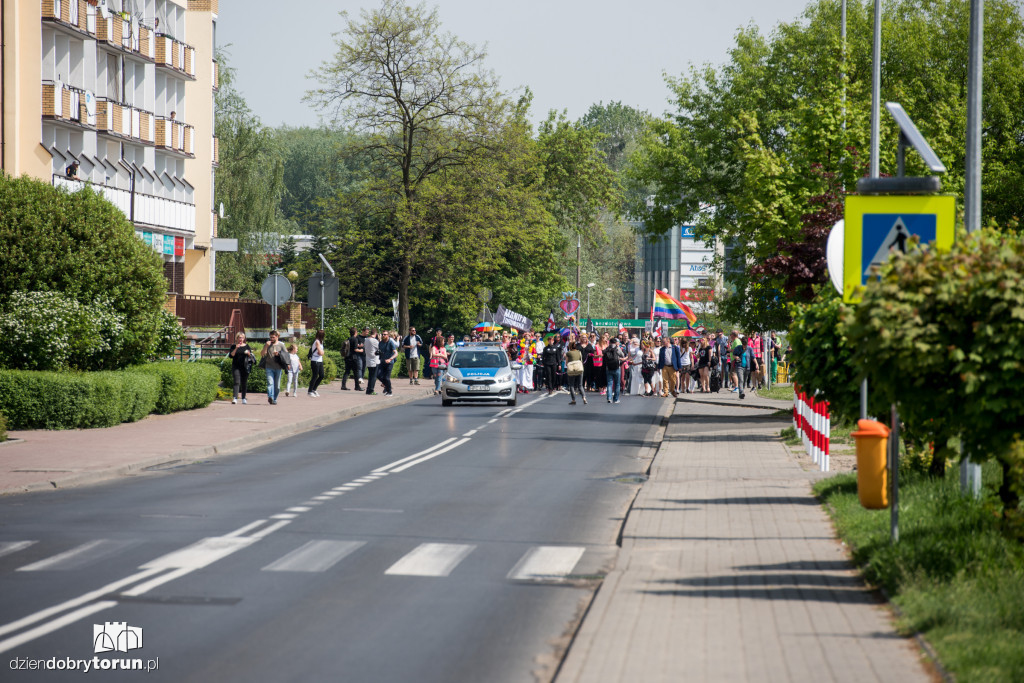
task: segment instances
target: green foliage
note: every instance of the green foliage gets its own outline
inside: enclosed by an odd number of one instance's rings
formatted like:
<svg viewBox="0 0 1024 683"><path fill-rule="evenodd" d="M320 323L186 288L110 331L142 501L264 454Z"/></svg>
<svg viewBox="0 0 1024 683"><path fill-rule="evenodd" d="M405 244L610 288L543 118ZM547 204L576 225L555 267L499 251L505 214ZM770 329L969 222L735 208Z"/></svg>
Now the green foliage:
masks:
<svg viewBox="0 0 1024 683"><path fill-rule="evenodd" d="M1024 613L1018 607L1024 603L1024 547L1002 535L997 517L992 514L993 499L976 500L960 495L958 474L952 473L939 479L916 475L900 480L900 542L893 544L889 538L890 512L866 510L859 505L856 492L856 474L845 474L818 482L814 490L832 514L838 532L869 582L883 587L903 613L899 626L905 634L921 632L935 649L943 666L959 680L1024 680ZM999 480L998 468L991 463L982 469L987 491Z"/></svg>
<svg viewBox="0 0 1024 683"><path fill-rule="evenodd" d="M8 435L7 431L8 427L7 418L0 412L0 442L8 441Z"/></svg>
<svg viewBox="0 0 1024 683"><path fill-rule="evenodd" d="M932 248L911 248L906 256L895 255L866 286L862 303L843 314L843 329L854 352L852 364L866 369L872 393L885 403L899 403L901 416L920 440L934 442L940 456L948 452L951 439L959 433L964 448L977 463L993 458L1001 462L1008 477L1017 469L1014 444L1022 439L1020 416L1024 414L1024 395L1019 390L1024 378L1024 240L988 228L959 238L950 252L944 253ZM1010 478L1004 484L1008 509L1016 508L1010 489L1021 485Z"/></svg>
<svg viewBox="0 0 1024 683"><path fill-rule="evenodd" d="M160 381L160 393L156 403L155 412L164 414L208 406L216 397L220 373L209 364L174 361L166 361L139 366L136 371L157 376Z"/></svg>
<svg viewBox="0 0 1024 683"><path fill-rule="evenodd" d="M85 305L58 292L27 292L15 291L0 307L0 337L6 341L0 349L0 366L13 369L46 370L115 368L121 365L118 350L122 343L125 329L123 316L112 310L109 300L98 299L90 305Z"/></svg>
<svg viewBox="0 0 1024 683"><path fill-rule="evenodd" d="M84 373L8 370L0 370L0 412L6 415L13 429L69 429L113 426L122 422L139 420L154 410L160 393L159 379L133 369L129 370Z"/></svg>
<svg viewBox="0 0 1024 683"><path fill-rule="evenodd" d="M280 213L280 203L284 190L282 153L272 130L262 125L234 85L234 72L224 51L218 51L217 58L220 68L220 86L215 96L215 133L219 141L221 162L217 172L215 204L223 203L225 215L218 225L218 236L239 239L239 252L222 252L217 259L217 289L239 292L242 297L259 298L259 284L278 260L276 254L279 236L283 228Z"/></svg>
<svg viewBox="0 0 1024 683"><path fill-rule="evenodd" d="M807 391L819 391L822 398L830 402L830 411L836 417L851 420L859 419L860 412L860 384L864 375L854 358L854 348L840 324L844 313L853 308L844 304L833 288L829 285L819 289L817 297L811 303L791 305L793 322L790 326L788 340L791 347L789 356L796 369L793 381ZM871 388L871 414L886 414L888 403Z"/></svg>
<svg viewBox="0 0 1024 683"><path fill-rule="evenodd" d="M813 200L831 192L850 191L864 171L870 134L872 2L849 2L848 43L845 50L839 39L839 2L816 0L797 22L781 24L767 37L754 28L740 28L728 62L720 67L692 67L685 76L666 78L677 109L669 119L652 121L632 158L628 174L633 188L630 212L654 235L678 225L696 223L699 238L724 240L732 258L714 265L733 293L723 301L723 315L749 327L776 328L787 325L782 274L754 276L749 269L778 254L780 243L805 243L802 226L819 212ZM943 180L946 191L963 192L968 4L951 0L898 0L884 4L882 100L900 102L950 170ZM1024 196L1019 191L1024 170L1024 22L1014 1L994 0L986 4L984 179L984 216L1007 226L1011 217L1024 215ZM898 131L890 116L883 116L881 134L881 172L894 174ZM927 175L917 155L909 154L907 175ZM804 262L807 271L816 272L816 263ZM839 179L840 188L832 188L830 178Z"/></svg>
<svg viewBox="0 0 1024 683"><path fill-rule="evenodd" d="M117 362L126 365L148 360L159 346L166 284L160 258L136 236L132 225L120 210L87 187L72 194L27 177L13 179L0 172L0 307L7 309L15 292L54 292L87 306L101 300L109 303L94 314L99 316L101 331L116 351ZM103 358L94 358L95 365L82 362L83 367L115 367ZM18 312L31 317L31 312Z"/></svg>

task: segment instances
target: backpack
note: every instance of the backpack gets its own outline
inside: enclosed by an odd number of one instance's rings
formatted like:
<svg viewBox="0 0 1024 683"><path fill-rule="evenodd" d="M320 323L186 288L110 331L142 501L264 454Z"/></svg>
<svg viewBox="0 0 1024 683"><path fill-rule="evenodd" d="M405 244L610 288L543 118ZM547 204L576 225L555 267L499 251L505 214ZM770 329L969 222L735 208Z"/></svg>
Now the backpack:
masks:
<svg viewBox="0 0 1024 683"><path fill-rule="evenodd" d="M610 346L603 352L603 360L605 368L613 371L618 369L620 366L620 360L617 346Z"/></svg>
<svg viewBox="0 0 1024 683"><path fill-rule="evenodd" d="M351 356L351 337L345 340L342 345L341 352L342 357L347 358Z"/></svg>
<svg viewBox="0 0 1024 683"><path fill-rule="evenodd" d="M312 361L314 345L312 343L307 353L307 360Z"/></svg>

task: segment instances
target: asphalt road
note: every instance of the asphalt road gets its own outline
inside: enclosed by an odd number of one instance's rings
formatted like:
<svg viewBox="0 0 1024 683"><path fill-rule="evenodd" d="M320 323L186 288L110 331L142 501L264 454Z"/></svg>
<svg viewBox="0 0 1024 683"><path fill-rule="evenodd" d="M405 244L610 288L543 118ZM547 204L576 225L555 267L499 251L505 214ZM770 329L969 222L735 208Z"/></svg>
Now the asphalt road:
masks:
<svg viewBox="0 0 1024 683"><path fill-rule="evenodd" d="M443 409L434 398L372 413L234 456L198 462L96 487L10 496L0 499L0 658L4 680L66 680L74 674L61 670L20 671L20 666L91 667L142 664L148 681L529 681L550 678L614 554L617 535L651 453L650 448L665 402L628 396L617 406L596 397L589 406L569 406L565 394L520 396L519 406L461 405ZM143 648L94 654L94 638L127 633L106 623L142 628ZM118 680L143 674L118 672Z"/></svg>

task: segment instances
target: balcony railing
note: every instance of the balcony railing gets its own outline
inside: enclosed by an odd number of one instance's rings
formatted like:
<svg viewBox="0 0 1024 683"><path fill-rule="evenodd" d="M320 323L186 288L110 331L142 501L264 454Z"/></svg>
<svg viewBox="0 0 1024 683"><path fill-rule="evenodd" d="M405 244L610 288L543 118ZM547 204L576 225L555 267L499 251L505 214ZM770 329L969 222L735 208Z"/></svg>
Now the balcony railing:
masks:
<svg viewBox="0 0 1024 683"><path fill-rule="evenodd" d="M155 128L155 141L156 146L191 156L195 155L194 144L194 127L176 120L157 116Z"/></svg>
<svg viewBox="0 0 1024 683"><path fill-rule="evenodd" d="M219 89L219 63L213 60L212 65L212 86L215 91Z"/></svg>
<svg viewBox="0 0 1024 683"><path fill-rule="evenodd" d="M86 4L85 0L42 0L41 9L42 18L57 21L81 31L94 34L96 29L96 9Z"/></svg>
<svg viewBox="0 0 1024 683"><path fill-rule="evenodd" d="M167 228L195 233L196 205L167 198L135 192L135 223ZM69 192L78 191L88 184L95 191L99 192L119 209L131 220L131 192L124 189L72 179L59 175L53 175L53 186L66 188Z"/></svg>
<svg viewBox="0 0 1024 683"><path fill-rule="evenodd" d="M98 40L149 59L153 59L155 52L156 36L152 28L139 23L137 19L127 19L117 13L111 13L106 17L98 16L96 22L96 34Z"/></svg>
<svg viewBox="0 0 1024 683"><path fill-rule="evenodd" d="M154 134L153 127L154 115L150 112L100 97L97 103L97 109L96 124L97 130L147 143L154 144Z"/></svg>
<svg viewBox="0 0 1024 683"><path fill-rule="evenodd" d="M191 78L195 78L195 48L162 34L156 34L155 45L155 58L157 65L170 68Z"/></svg>
<svg viewBox="0 0 1024 683"><path fill-rule="evenodd" d="M214 166L219 165L220 161L219 154L219 140L216 136L212 138L213 146L213 151L212 158Z"/></svg>
<svg viewBox="0 0 1024 683"><path fill-rule="evenodd" d="M95 111L91 115L86 104L92 97L92 93L61 82L44 81L42 85L42 112L44 117L67 121L85 125L95 125Z"/></svg>

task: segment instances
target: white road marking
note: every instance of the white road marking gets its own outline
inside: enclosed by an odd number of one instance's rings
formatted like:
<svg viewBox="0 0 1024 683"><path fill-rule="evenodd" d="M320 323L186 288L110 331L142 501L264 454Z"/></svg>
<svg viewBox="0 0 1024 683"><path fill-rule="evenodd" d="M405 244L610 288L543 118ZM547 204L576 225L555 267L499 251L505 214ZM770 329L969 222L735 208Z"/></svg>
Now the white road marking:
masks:
<svg viewBox="0 0 1024 683"><path fill-rule="evenodd" d="M0 557L20 551L36 543L36 541L18 541L16 542L8 542L0 543Z"/></svg>
<svg viewBox="0 0 1024 683"><path fill-rule="evenodd" d="M360 487L364 484L360 483L351 482L345 485L350 490L359 487Z"/></svg>
<svg viewBox="0 0 1024 683"><path fill-rule="evenodd" d="M13 637L0 642L0 653L1 653L59 629L86 617L116 605L116 601L103 601L87 606L52 621Z"/></svg>
<svg viewBox="0 0 1024 683"><path fill-rule="evenodd" d="M244 537L230 537L222 536L205 538L195 543L157 558L141 566L140 569L175 569L188 568L192 570L198 569L206 566L252 544L257 538L256 536Z"/></svg>
<svg viewBox="0 0 1024 683"><path fill-rule="evenodd" d="M291 523L289 522L291 521L284 520L273 523L260 531L253 534L249 537L253 541L261 539L267 536L277 530Z"/></svg>
<svg viewBox="0 0 1024 683"><path fill-rule="evenodd" d="M322 501L316 500L310 500L302 503L302 505L307 506L316 506L321 505L324 503Z"/></svg>
<svg viewBox="0 0 1024 683"><path fill-rule="evenodd" d="M342 491L338 491L330 490L331 491L326 491L322 493L323 496L334 497L343 495L346 492Z"/></svg>
<svg viewBox="0 0 1024 683"><path fill-rule="evenodd" d="M267 520L256 520L256 521L246 525L236 530L223 535L224 538L229 538L243 535L249 531L263 524Z"/></svg>
<svg viewBox="0 0 1024 683"><path fill-rule="evenodd" d="M472 545L426 543L419 546L390 567L385 573L391 575L446 577L476 546Z"/></svg>
<svg viewBox="0 0 1024 683"><path fill-rule="evenodd" d="M340 486L333 489L332 488L333 491L344 492L354 490L354 487L346 486Z"/></svg>
<svg viewBox="0 0 1024 683"><path fill-rule="evenodd" d="M400 514L405 510L397 509L369 508L343 508L342 511L359 512L379 513Z"/></svg>
<svg viewBox="0 0 1024 683"><path fill-rule="evenodd" d="M331 500L331 496L319 495L321 496L316 496L311 499L313 500L322 501Z"/></svg>
<svg viewBox="0 0 1024 683"><path fill-rule="evenodd" d="M498 418L495 418L488 421L488 424L492 424L498 421Z"/></svg>
<svg viewBox="0 0 1024 683"><path fill-rule="evenodd" d="M442 447L456 440L456 436L448 439L419 452L403 458L373 470L374 473L379 473L420 457L434 450Z"/></svg>
<svg viewBox="0 0 1024 683"><path fill-rule="evenodd" d="M461 435L465 437L470 437L477 433L477 430L471 430Z"/></svg>
<svg viewBox="0 0 1024 683"><path fill-rule="evenodd" d="M450 444L444 448L433 452L417 460L414 460L392 470L392 473L396 473L401 472L423 462L427 461L453 449L471 440L468 438L464 438L451 444Z"/></svg>
<svg viewBox="0 0 1024 683"><path fill-rule="evenodd" d="M475 431L480 431L486 429L487 425L486 423L475 428Z"/></svg>
<svg viewBox="0 0 1024 683"><path fill-rule="evenodd" d="M364 484L373 482L375 478L366 477L365 477L358 479L354 480L355 483L360 483Z"/></svg>
<svg viewBox="0 0 1024 683"><path fill-rule="evenodd" d="M511 580L537 580L557 578L563 578L571 572L585 552L585 547L543 546L532 548L520 559L506 577Z"/></svg>
<svg viewBox="0 0 1024 683"><path fill-rule="evenodd" d="M278 513L269 517L272 519L294 519L299 515L292 513Z"/></svg>
<svg viewBox="0 0 1024 683"><path fill-rule="evenodd" d="M64 552L19 568L16 571L66 570L80 567L117 551L127 546L130 542L99 539L78 546Z"/></svg>
<svg viewBox="0 0 1024 683"><path fill-rule="evenodd" d="M129 585L160 572L162 569L149 569L132 575L75 598L42 610L0 627L0 636L15 631L31 624L72 608L77 607L109 593L114 592L125 586Z"/></svg>
<svg viewBox="0 0 1024 683"><path fill-rule="evenodd" d="M272 563L262 568L262 571L303 572L324 572L345 557L364 545L366 542L352 541L317 540L309 542Z"/></svg>
<svg viewBox="0 0 1024 683"><path fill-rule="evenodd" d="M312 509L309 507L305 507L297 506L295 507L287 508L287 512L300 512L298 513L310 511Z"/></svg>
<svg viewBox="0 0 1024 683"><path fill-rule="evenodd" d="M141 595L159 586L191 573L196 568L190 567L183 567L157 577L138 585L131 589L121 592L126 596L136 596Z"/></svg>

